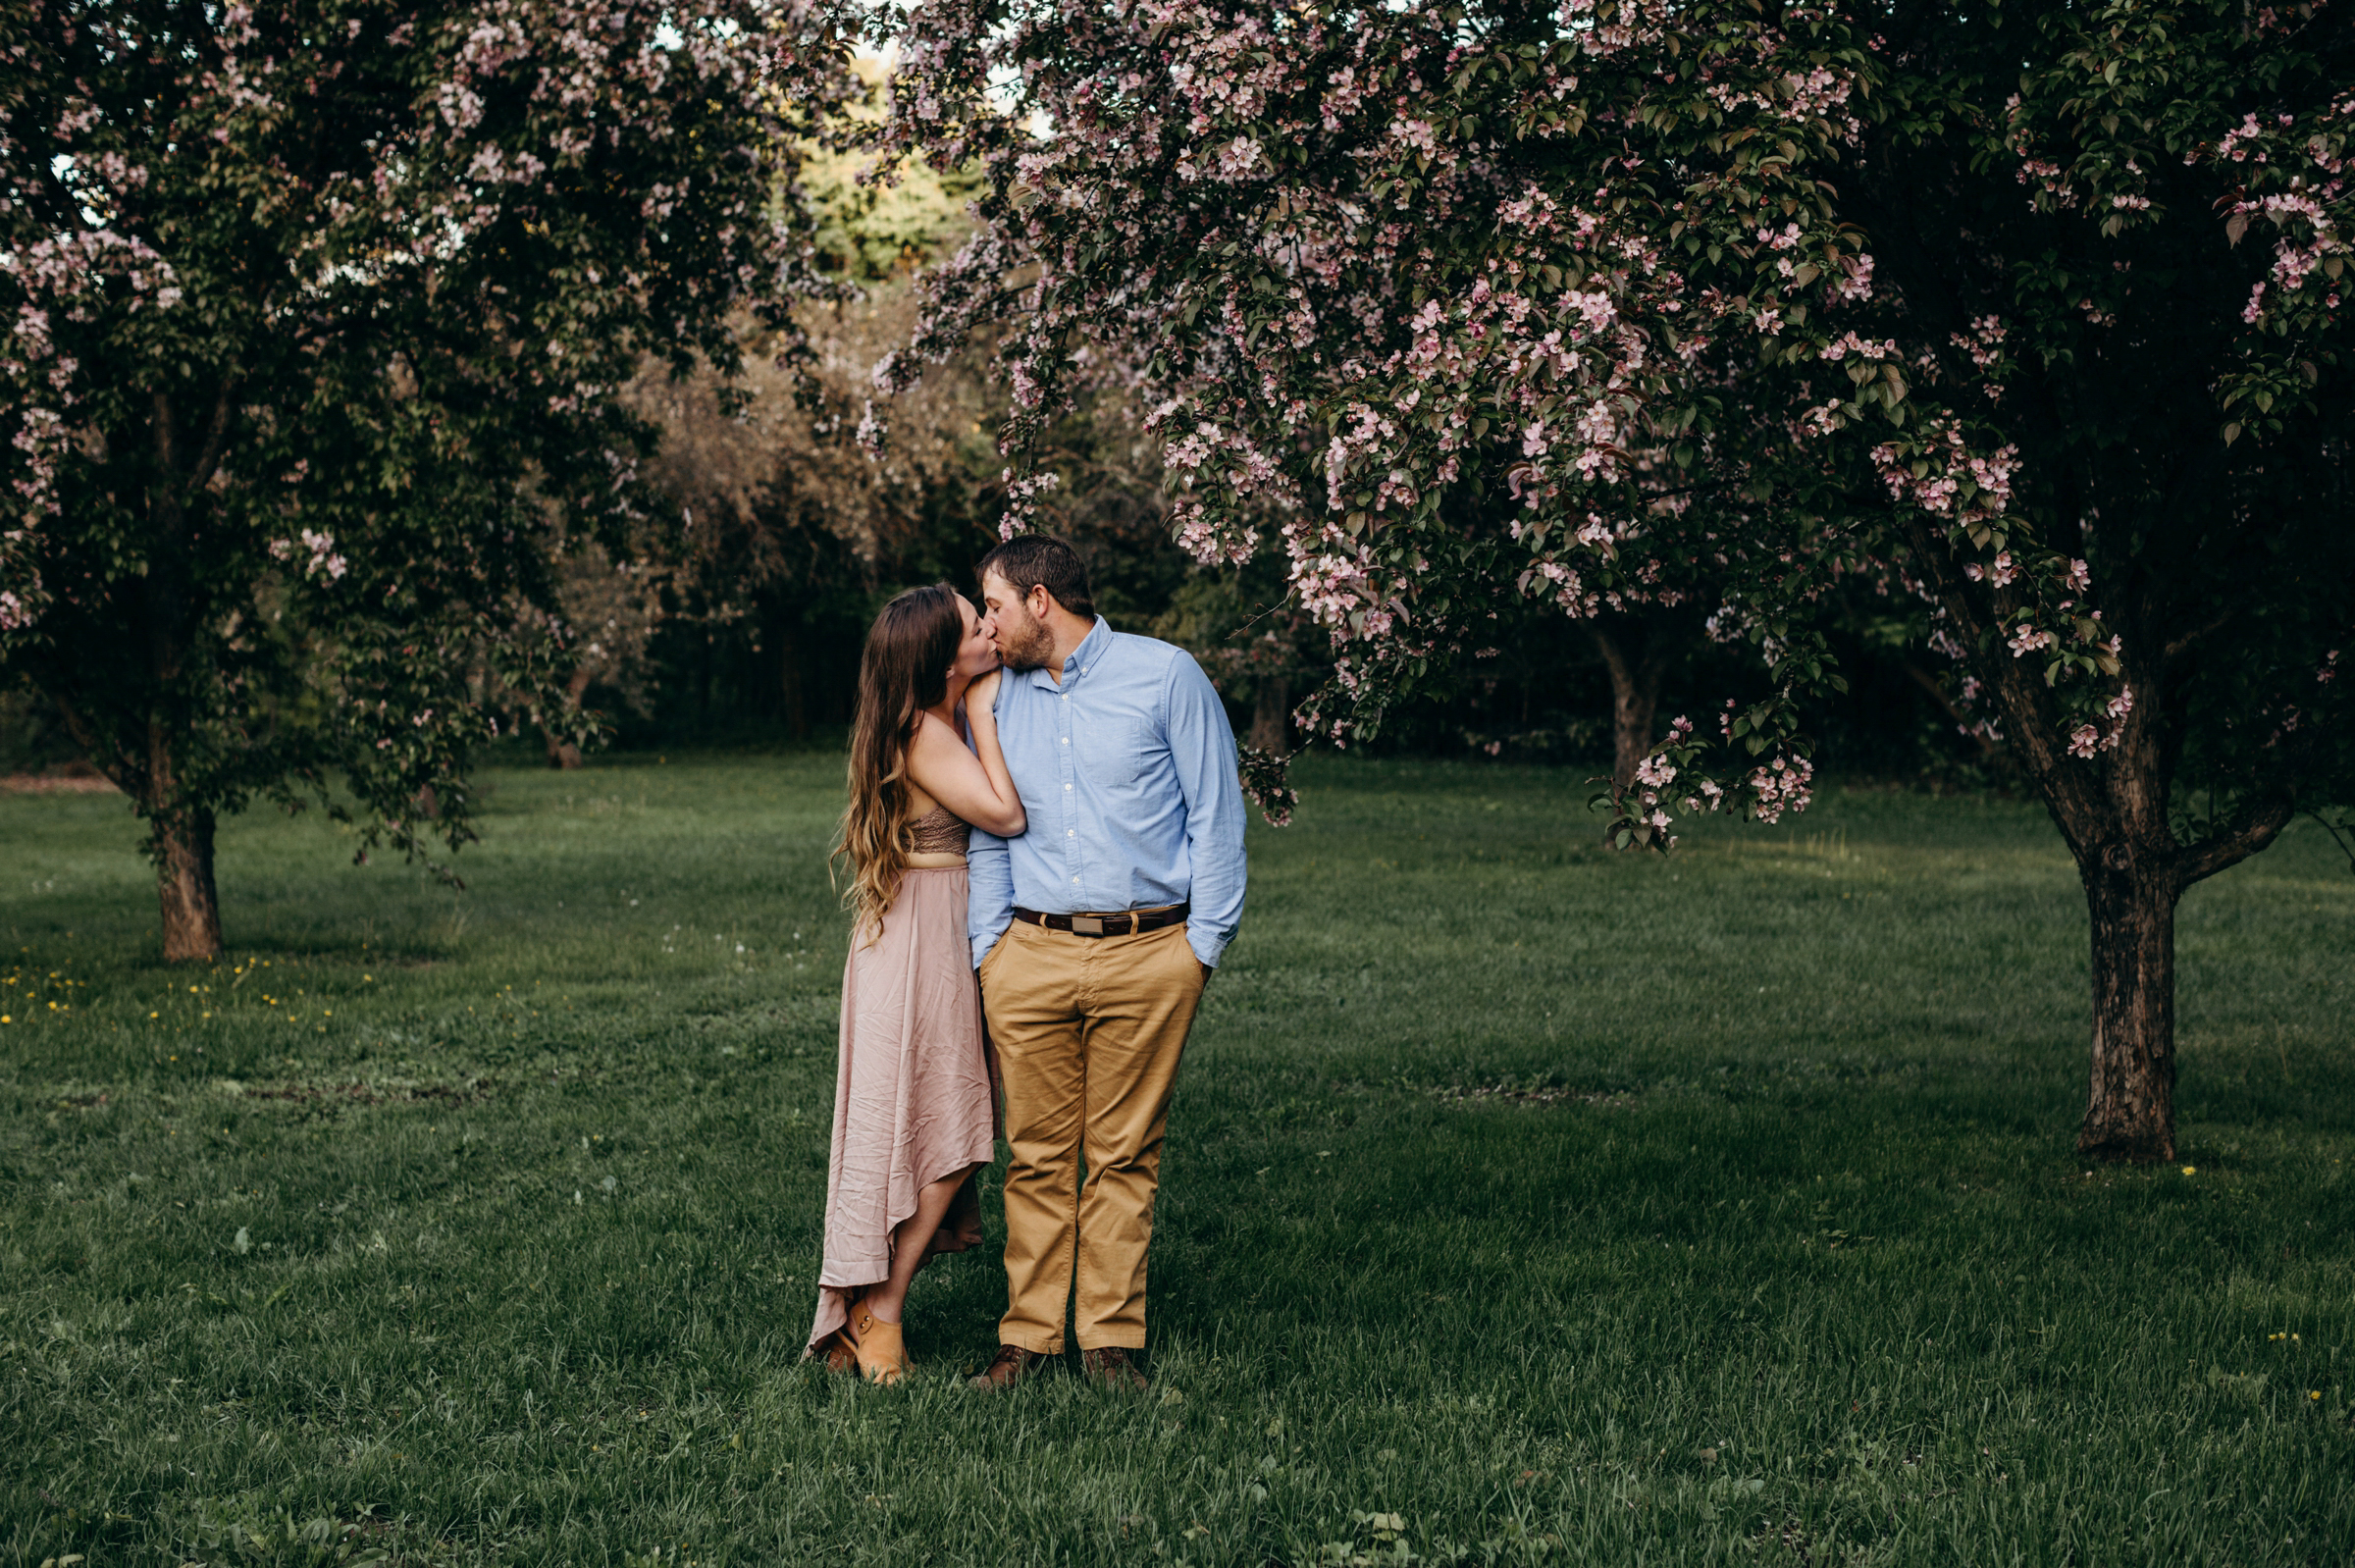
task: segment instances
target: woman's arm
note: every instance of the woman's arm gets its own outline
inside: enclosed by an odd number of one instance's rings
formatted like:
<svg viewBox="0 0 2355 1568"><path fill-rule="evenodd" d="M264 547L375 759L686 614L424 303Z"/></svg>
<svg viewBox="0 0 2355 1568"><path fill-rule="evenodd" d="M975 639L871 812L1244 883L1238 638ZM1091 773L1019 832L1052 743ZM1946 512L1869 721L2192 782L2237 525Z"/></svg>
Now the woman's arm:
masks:
<svg viewBox="0 0 2355 1568"><path fill-rule="evenodd" d="M994 834L1009 837L1020 834L1027 823L1024 810L1003 757L991 708L999 677L994 671L973 683L967 696L967 719L974 745L969 751L952 727L928 715L922 716L909 750L909 770L916 785L962 819Z"/></svg>

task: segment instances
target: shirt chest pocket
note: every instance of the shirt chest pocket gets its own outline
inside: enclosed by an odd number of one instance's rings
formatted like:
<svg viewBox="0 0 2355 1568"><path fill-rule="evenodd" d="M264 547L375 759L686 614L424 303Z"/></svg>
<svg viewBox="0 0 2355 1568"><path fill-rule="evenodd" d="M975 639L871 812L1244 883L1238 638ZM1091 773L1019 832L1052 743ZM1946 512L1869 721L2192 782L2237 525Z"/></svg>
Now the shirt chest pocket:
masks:
<svg viewBox="0 0 2355 1568"><path fill-rule="evenodd" d="M1074 735L1080 768L1090 781L1105 788L1129 789L1159 767L1168 748L1159 727L1148 715L1114 713L1093 718Z"/></svg>

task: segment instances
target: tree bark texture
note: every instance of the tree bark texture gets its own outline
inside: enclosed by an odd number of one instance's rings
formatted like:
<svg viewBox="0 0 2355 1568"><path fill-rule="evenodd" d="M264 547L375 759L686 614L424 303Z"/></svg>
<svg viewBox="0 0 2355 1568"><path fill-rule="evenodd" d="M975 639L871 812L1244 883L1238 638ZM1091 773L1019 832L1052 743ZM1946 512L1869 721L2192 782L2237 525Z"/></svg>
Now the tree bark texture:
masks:
<svg viewBox="0 0 2355 1568"><path fill-rule="evenodd" d="M219 959L224 949L214 869L215 817L209 810L189 810L159 816L154 823L165 961L169 963L209 962Z"/></svg>
<svg viewBox="0 0 2355 1568"><path fill-rule="evenodd" d="M1288 679L1278 676L1265 678L1259 683L1255 699L1254 713L1247 744L1257 750L1276 756L1287 755L1289 750L1290 685Z"/></svg>
<svg viewBox="0 0 2355 1568"><path fill-rule="evenodd" d="M2179 893L2172 854L2153 866L2145 857L2116 847L2080 867L2090 915L2093 1019L2088 1107L2077 1139L2078 1152L2092 1158L2145 1162L2172 1161L2175 1156L2172 1099L2176 1076L2174 1042L2174 915Z"/></svg>

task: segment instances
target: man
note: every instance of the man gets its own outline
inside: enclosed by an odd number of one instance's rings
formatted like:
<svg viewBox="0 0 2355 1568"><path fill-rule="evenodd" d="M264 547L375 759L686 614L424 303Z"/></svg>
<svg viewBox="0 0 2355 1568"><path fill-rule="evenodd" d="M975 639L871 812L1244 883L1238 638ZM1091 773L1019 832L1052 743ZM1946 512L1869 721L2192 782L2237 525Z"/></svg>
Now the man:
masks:
<svg viewBox="0 0 2355 1568"><path fill-rule="evenodd" d="M974 1387L1008 1389L1064 1347L1066 1306L1076 1279L1074 1334L1087 1375L1112 1386L1144 1386L1130 1356L1145 1345L1146 1262L1166 1122L1177 1068L1204 985L1236 928L1245 895L1244 819L1233 736L1217 694L1190 654L1161 641L1114 632L1095 612L1083 564L1065 543L1026 535L1000 546L982 561L981 592L1007 670L995 702L999 738L1029 826L1014 840L971 834L969 928L990 1031L1001 1063L1011 1159L1004 1187L1010 1299L996 1359Z"/></svg>

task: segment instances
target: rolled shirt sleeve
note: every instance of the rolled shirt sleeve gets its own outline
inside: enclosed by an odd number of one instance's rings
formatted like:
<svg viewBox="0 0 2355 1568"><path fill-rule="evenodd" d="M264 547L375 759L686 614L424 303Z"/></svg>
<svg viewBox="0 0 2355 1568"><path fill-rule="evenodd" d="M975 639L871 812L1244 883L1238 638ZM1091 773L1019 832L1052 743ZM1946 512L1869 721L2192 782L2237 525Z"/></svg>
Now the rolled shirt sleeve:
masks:
<svg viewBox="0 0 2355 1568"><path fill-rule="evenodd" d="M1012 923L1014 882L1008 841L976 827L971 831L968 851L968 931L973 966L976 969Z"/></svg>

